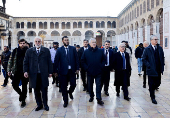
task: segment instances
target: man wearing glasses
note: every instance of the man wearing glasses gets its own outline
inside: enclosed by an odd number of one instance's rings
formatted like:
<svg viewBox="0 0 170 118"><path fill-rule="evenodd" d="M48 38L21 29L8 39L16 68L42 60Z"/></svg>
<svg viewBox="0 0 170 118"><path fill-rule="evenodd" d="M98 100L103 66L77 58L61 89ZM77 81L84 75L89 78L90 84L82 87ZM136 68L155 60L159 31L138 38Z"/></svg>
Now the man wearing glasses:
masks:
<svg viewBox="0 0 170 118"><path fill-rule="evenodd" d="M113 59L113 67L115 71L115 79L114 86L116 86L117 97L121 96L119 95L120 91L120 86L122 86L123 91L124 95L124 99L128 101L132 98L129 98L128 95L128 86L130 86L130 81L131 67L130 62L129 55L126 51L125 53L125 45L124 43L120 43L119 48L119 52L115 53Z"/></svg>
<svg viewBox="0 0 170 118"><path fill-rule="evenodd" d="M160 86L161 82L161 72L163 75L164 67L164 54L163 50L161 46L159 46L158 41L158 40L157 36L153 35L152 34L150 38L151 42L151 43L147 48L146 47L142 56L142 60L146 67L146 73L148 76L148 80L150 96L153 104L157 104L157 101L155 99L155 90Z"/></svg>

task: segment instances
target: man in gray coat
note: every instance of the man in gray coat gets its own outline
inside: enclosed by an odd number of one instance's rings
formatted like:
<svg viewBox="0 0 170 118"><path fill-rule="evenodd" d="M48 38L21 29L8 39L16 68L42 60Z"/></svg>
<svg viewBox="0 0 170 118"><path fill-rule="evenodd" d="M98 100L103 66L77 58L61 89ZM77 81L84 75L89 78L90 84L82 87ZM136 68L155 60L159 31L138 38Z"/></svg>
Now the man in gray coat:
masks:
<svg viewBox="0 0 170 118"><path fill-rule="evenodd" d="M29 76L30 87L33 88L34 88L34 92L37 105L37 109L36 107L35 111L38 111L42 109L44 104L44 109L47 111L49 111L49 108L47 102L48 98L47 97L47 92L49 84L49 82L48 77L52 77L53 68L52 66L51 57L49 49L42 46L41 45L42 41L41 37L35 37L34 42L35 40L35 47L28 49L25 56L24 63L24 74L25 78L28 78ZM42 102L42 98L43 100L43 105ZM41 94L42 92L42 96Z"/></svg>

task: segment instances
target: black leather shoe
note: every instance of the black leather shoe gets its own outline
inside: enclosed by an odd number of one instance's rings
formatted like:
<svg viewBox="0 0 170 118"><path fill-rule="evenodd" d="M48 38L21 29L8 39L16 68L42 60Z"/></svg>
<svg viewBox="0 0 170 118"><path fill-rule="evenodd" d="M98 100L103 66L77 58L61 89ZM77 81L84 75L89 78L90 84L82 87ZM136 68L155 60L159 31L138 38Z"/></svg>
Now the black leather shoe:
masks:
<svg viewBox="0 0 170 118"><path fill-rule="evenodd" d="M109 96L109 93L107 92L104 93L106 94L104 95Z"/></svg>
<svg viewBox="0 0 170 118"><path fill-rule="evenodd" d="M143 88L146 88L146 85L143 85Z"/></svg>
<svg viewBox="0 0 170 118"><path fill-rule="evenodd" d="M128 101L132 98L127 97L123 98Z"/></svg>
<svg viewBox="0 0 170 118"><path fill-rule="evenodd" d="M86 91L86 88L84 87L83 91Z"/></svg>
<svg viewBox="0 0 170 118"><path fill-rule="evenodd" d="M56 83L54 82L53 80L52 84Z"/></svg>
<svg viewBox="0 0 170 118"><path fill-rule="evenodd" d="M32 88L29 88L29 93L32 93Z"/></svg>
<svg viewBox="0 0 170 118"><path fill-rule="evenodd" d="M68 103L64 102L63 106L65 109L68 105Z"/></svg>
<svg viewBox="0 0 170 118"><path fill-rule="evenodd" d="M152 99L152 103L155 104L157 104L157 101L154 99Z"/></svg>
<svg viewBox="0 0 170 118"><path fill-rule="evenodd" d="M116 95L118 98L120 96L118 92Z"/></svg>
<svg viewBox="0 0 170 118"><path fill-rule="evenodd" d="M158 91L160 89L158 87L154 90Z"/></svg>
<svg viewBox="0 0 170 118"><path fill-rule="evenodd" d="M38 106L35 110L35 111L39 111L39 110L43 109L43 106Z"/></svg>
<svg viewBox="0 0 170 118"><path fill-rule="evenodd" d="M24 101L22 101L21 106L22 108L26 106L26 102Z"/></svg>
<svg viewBox="0 0 170 118"><path fill-rule="evenodd" d="M93 102L94 98L90 98L89 101L89 102Z"/></svg>
<svg viewBox="0 0 170 118"><path fill-rule="evenodd" d="M6 84L4 84L0 86L6 87Z"/></svg>
<svg viewBox="0 0 170 118"><path fill-rule="evenodd" d="M97 100L99 101L97 102L99 105L103 105L105 103L101 100Z"/></svg>
<svg viewBox="0 0 170 118"><path fill-rule="evenodd" d="M43 108L47 111L49 111L49 106L47 105Z"/></svg>
<svg viewBox="0 0 170 118"><path fill-rule="evenodd" d="M72 99L74 99L72 93L70 92L68 92L70 99L74 100Z"/></svg>

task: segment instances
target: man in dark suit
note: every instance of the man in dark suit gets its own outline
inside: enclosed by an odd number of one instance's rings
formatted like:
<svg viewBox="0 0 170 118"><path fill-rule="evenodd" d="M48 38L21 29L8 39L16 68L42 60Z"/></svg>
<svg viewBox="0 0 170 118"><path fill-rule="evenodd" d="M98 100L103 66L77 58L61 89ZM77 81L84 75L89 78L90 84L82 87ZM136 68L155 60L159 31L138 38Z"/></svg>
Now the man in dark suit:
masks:
<svg viewBox="0 0 170 118"><path fill-rule="evenodd" d="M112 49L109 49L110 45L110 41L106 40L108 41L105 41L105 48L102 49L106 59L106 63L103 70L102 71L102 80L101 84L103 88L103 84L104 86L105 95L109 96L108 89L109 89L110 75L110 71L114 70L113 69L113 53Z"/></svg>
<svg viewBox="0 0 170 118"><path fill-rule="evenodd" d="M126 52L125 51L125 44L123 43L122 42L119 46L119 52L115 53L113 59L113 67L115 71L115 79L114 86L116 86L117 97L118 96L119 98L120 89L120 87L121 85L124 93L124 99L128 101L132 98L130 98L128 97L129 93L128 92L128 86L130 86L130 79L131 67L129 58L129 54Z"/></svg>
<svg viewBox="0 0 170 118"><path fill-rule="evenodd" d="M86 80L87 82L86 76L86 72L82 67L81 62L81 58L84 52L84 51L88 49L88 40L84 39L83 42L83 47L80 48L78 52L79 60L80 64L79 62L80 70L80 72L83 84L84 89L83 90L83 91L87 91L88 92L87 88L87 84Z"/></svg>
<svg viewBox="0 0 170 118"><path fill-rule="evenodd" d="M34 88L34 92L37 105L37 109L36 107L35 111L38 111L42 109L44 105L44 109L47 111L49 111L49 107L47 103L48 99L47 94L48 96L47 92L49 84L49 82L48 77L52 77L53 70L53 66L51 61L51 57L49 49L42 46L41 45L42 41L41 37L35 37L34 41L35 43L35 47L28 49L25 56L24 61L24 75L27 79L29 74L29 80L31 89L32 88ZM42 103L43 100L43 105Z"/></svg>
<svg viewBox="0 0 170 118"><path fill-rule="evenodd" d="M143 88L146 88L146 67L144 63L142 66L142 71L144 71L143 74ZM143 42L144 49L149 46L149 42L148 41L144 41L144 44Z"/></svg>
<svg viewBox="0 0 170 118"><path fill-rule="evenodd" d="M96 46L96 39L90 39L90 45L88 49L89 50L84 51L84 52L81 59L83 69L87 72L88 88L90 95L89 103L90 102L92 102L94 98L93 86L94 80L95 78L96 86L96 96L98 103L98 104L102 105L105 103L102 101L101 94L101 78L102 70L106 62L105 57L103 51Z"/></svg>
<svg viewBox="0 0 170 118"><path fill-rule="evenodd" d="M160 86L161 82L161 74L163 74L164 68L164 54L163 50L161 46L159 46L158 41L158 37L154 35L152 35L150 39L151 41L151 46L150 44L147 48L146 47L142 56L142 60L146 67L146 72L148 76L148 80L150 96L153 104L157 104L157 101L155 99L155 89L156 89Z"/></svg>
<svg viewBox="0 0 170 118"><path fill-rule="evenodd" d="M60 81L62 94L64 102L64 103L63 107L67 107L68 103L68 93L71 99L73 99L73 97L72 93L73 93L76 86L76 73L79 73L79 63L76 48L72 46L69 45L69 40L67 36L63 36L65 37L62 37L62 41L64 45L65 46L60 47L57 51L54 63L54 71L56 75L60 74ZM69 90L67 90L68 82L70 82L70 86Z"/></svg>

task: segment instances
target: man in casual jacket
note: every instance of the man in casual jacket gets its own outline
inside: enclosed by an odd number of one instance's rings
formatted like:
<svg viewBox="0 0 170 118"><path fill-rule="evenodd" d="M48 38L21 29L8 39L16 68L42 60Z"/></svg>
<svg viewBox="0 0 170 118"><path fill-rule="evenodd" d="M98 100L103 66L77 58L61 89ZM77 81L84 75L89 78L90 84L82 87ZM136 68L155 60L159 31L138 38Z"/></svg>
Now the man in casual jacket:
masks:
<svg viewBox="0 0 170 118"><path fill-rule="evenodd" d="M2 66L5 72L4 75L5 77L3 85L0 85L6 87L6 84L7 86L9 75L8 77L7 69L8 63L11 53L9 50L9 47L8 46L4 46L4 51L2 52L1 59Z"/></svg>
<svg viewBox="0 0 170 118"><path fill-rule="evenodd" d="M157 101L155 99L155 89L156 89L160 86L161 82L161 74L163 74L164 70L164 54L163 50L161 46L159 46L158 41L158 37L154 35L151 35L150 41L151 39L151 46L150 44L147 48L146 47L142 56L142 60L146 67L146 72L148 76L148 80L150 96L153 104L157 104Z"/></svg>
<svg viewBox="0 0 170 118"><path fill-rule="evenodd" d="M22 102L21 105L21 107L25 107L26 105L26 104L25 100L27 96L26 97L27 93L27 87L28 81L24 76L23 67L23 63L26 51L29 48L25 47L25 44L26 40L25 39L21 39L17 42L19 43L19 47L14 49L9 60L7 69L8 75L8 76L12 76L11 74L11 70L13 75L14 74L12 82L12 85L14 89L19 95L19 101ZM21 80L22 82L22 92L21 89L19 88L19 84Z"/></svg>
<svg viewBox="0 0 170 118"><path fill-rule="evenodd" d="M142 74L141 75L142 67L142 58L141 57L143 53L144 48L142 43L141 42L137 48L136 48L135 52L135 56L138 61L138 75L141 76Z"/></svg>
<svg viewBox="0 0 170 118"><path fill-rule="evenodd" d="M24 61L24 74L25 78L29 78L30 86L32 88L34 88L34 92L37 105L37 109L36 107L35 111L38 111L42 109L44 105L44 109L47 111L49 111L48 100L48 90L49 82L48 77L52 77L53 69L52 63L51 61L51 57L49 49L42 46L41 47L42 39L41 37L35 37L34 41L35 45L35 47L28 49L25 56Z"/></svg>
<svg viewBox="0 0 170 118"><path fill-rule="evenodd" d="M90 48L89 46L88 50L84 51L84 52L81 59L82 63L82 67L83 67L85 71L87 71L88 88L90 95L89 103L90 102L92 102L94 98L93 86L94 80L95 78L96 86L96 96L98 103L98 104L102 105L105 103L102 101L101 94L101 78L102 70L104 67L106 63L105 57L103 51L96 46L96 39L90 39L89 44L90 42Z"/></svg>

